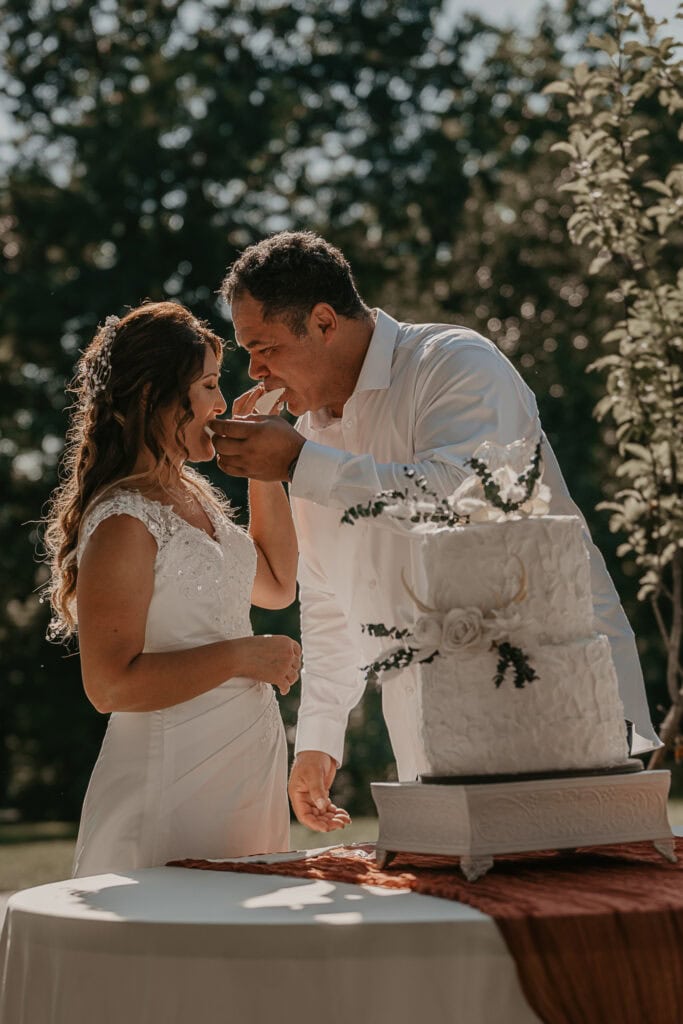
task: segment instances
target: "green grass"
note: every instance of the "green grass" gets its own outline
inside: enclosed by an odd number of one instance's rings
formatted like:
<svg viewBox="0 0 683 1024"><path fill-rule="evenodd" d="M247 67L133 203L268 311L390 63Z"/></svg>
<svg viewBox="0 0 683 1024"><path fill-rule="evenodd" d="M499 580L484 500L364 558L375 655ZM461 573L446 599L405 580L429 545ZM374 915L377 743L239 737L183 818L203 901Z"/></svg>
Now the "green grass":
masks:
<svg viewBox="0 0 683 1024"><path fill-rule="evenodd" d="M45 823L0 825L0 891L14 891L70 877L77 827L72 823L46 822ZM325 834L314 833L295 822L291 827L291 845L293 849L308 849L341 843L372 842L377 838L377 826L375 818L359 818L344 830Z"/></svg>
<svg viewBox="0 0 683 1024"><path fill-rule="evenodd" d="M0 825L0 891L14 891L70 877L76 831L76 826L70 823L49 822L47 823ZM308 849L340 843L371 842L377 838L377 822L375 818L357 818L344 830L325 834L313 833L297 823L292 824L291 845L293 849ZM669 819L672 826L683 827L683 798L669 801Z"/></svg>

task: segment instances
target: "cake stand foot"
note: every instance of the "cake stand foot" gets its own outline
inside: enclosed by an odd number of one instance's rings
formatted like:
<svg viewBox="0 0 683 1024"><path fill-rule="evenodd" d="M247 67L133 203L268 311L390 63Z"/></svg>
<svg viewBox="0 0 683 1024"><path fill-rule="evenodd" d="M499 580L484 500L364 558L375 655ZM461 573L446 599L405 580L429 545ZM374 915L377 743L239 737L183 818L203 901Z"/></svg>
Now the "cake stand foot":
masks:
<svg viewBox="0 0 683 1024"><path fill-rule="evenodd" d="M494 860L492 856L471 856L465 855L460 857L460 868L468 881L475 881L487 873L494 864Z"/></svg>
<svg viewBox="0 0 683 1024"><path fill-rule="evenodd" d="M381 869L389 866L391 862L395 857L395 852L377 848L375 855L377 866Z"/></svg>
<svg viewBox="0 0 683 1024"><path fill-rule="evenodd" d="M675 851L674 838L666 839L655 840L653 844L656 850L666 859L672 863L677 863L677 857Z"/></svg>

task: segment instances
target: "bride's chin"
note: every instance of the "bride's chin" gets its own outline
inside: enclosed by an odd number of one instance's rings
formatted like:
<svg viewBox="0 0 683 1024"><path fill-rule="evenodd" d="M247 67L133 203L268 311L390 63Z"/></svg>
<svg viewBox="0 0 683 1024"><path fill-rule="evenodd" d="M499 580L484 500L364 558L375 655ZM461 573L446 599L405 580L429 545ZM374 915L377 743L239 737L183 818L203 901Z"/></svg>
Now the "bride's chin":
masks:
<svg viewBox="0 0 683 1024"><path fill-rule="evenodd" d="M199 444L193 446L189 453L188 462L193 463L205 462L213 460L216 455L215 447L207 436L205 443L203 439Z"/></svg>

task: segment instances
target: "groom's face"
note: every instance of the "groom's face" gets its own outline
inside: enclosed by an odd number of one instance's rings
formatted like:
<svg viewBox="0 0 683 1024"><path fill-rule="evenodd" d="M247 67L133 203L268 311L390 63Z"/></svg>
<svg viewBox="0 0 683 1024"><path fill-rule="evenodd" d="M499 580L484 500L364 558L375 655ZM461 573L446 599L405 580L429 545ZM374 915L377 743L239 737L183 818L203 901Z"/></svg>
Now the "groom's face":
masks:
<svg viewBox="0 0 683 1024"><path fill-rule="evenodd" d="M324 362L325 358L324 344L312 333L302 337L295 335L281 318L263 319L262 304L248 294L244 294L232 305L232 315L237 343L249 353L249 374L252 379L262 381L267 389L286 388L282 398L293 415L298 416L309 410L321 409L326 403Z"/></svg>

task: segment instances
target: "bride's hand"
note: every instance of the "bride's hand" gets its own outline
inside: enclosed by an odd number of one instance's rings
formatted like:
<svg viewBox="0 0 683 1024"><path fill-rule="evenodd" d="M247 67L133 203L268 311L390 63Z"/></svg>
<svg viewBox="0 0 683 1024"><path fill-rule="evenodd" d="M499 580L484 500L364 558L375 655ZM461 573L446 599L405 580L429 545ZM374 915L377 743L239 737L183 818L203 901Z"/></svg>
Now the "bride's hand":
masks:
<svg viewBox="0 0 683 1024"><path fill-rule="evenodd" d="M265 388L261 382L248 391L238 397L233 401L232 410L232 417L244 417L257 414L255 407L257 402L263 395L267 393ZM268 415L279 415L281 404L278 402Z"/></svg>
<svg viewBox="0 0 683 1024"><path fill-rule="evenodd" d="M298 679L301 665L301 647L296 641L285 635L265 635L241 638L233 642L242 646L239 654L240 675L266 682L274 686L284 695Z"/></svg>
<svg viewBox="0 0 683 1024"><path fill-rule="evenodd" d="M259 397L265 392L262 384L258 384L233 400L231 417L246 416L253 414L255 404Z"/></svg>

